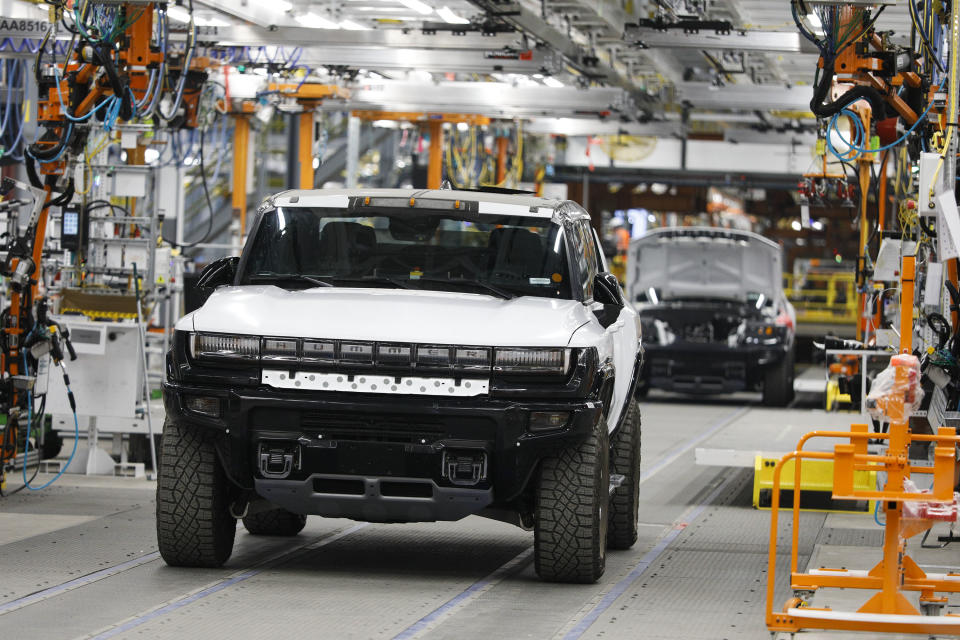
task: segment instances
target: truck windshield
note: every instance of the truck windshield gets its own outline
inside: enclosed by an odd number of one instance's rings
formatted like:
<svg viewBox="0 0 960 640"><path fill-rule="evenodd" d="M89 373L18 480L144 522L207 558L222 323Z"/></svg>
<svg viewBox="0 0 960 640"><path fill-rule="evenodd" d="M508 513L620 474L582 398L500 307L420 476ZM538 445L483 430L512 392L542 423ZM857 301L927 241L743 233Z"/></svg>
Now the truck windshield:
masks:
<svg viewBox="0 0 960 640"><path fill-rule="evenodd" d="M255 234L240 282L246 284L270 282L279 286L300 288L321 286L348 287L364 286L472 292L507 298L529 296L571 299L571 289L561 226L547 218L508 216L482 216L446 210L374 210L363 216L352 216L343 209L283 207L264 213Z"/></svg>

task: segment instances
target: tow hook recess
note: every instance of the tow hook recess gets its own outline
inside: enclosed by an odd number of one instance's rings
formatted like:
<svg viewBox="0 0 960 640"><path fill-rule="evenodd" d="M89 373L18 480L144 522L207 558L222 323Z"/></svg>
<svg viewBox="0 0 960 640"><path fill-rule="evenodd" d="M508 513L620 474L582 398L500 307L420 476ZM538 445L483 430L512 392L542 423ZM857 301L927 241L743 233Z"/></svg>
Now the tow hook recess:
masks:
<svg viewBox="0 0 960 640"><path fill-rule="evenodd" d="M485 451L479 450L444 450L442 458L442 477L446 478L455 485L462 486L473 486L486 479L487 475L487 455Z"/></svg>
<svg viewBox="0 0 960 640"><path fill-rule="evenodd" d="M289 476L295 465L299 467L299 444L291 442L275 442L266 441L260 443L258 449L259 469L262 477L273 479L283 479Z"/></svg>

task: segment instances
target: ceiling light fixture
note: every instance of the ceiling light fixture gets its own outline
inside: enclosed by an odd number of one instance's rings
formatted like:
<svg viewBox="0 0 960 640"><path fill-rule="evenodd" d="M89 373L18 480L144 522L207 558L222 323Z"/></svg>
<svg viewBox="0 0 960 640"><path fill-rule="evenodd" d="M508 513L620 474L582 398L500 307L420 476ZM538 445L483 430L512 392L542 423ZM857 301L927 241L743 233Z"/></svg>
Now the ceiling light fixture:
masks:
<svg viewBox="0 0 960 640"><path fill-rule="evenodd" d="M359 23L352 20L346 19L339 22L339 27L345 30L369 30L369 28Z"/></svg>
<svg viewBox="0 0 960 640"><path fill-rule="evenodd" d="M189 23L190 19L190 12L186 9L180 6L173 5L167 8L167 16L172 19L184 23Z"/></svg>
<svg viewBox="0 0 960 640"><path fill-rule="evenodd" d="M470 24L469 20L461 17L453 12L448 6L444 6L436 11L437 13L444 22L451 24Z"/></svg>
<svg viewBox="0 0 960 640"><path fill-rule="evenodd" d="M229 22L213 17L207 17L195 16L195 25L203 27L226 27L231 26Z"/></svg>
<svg viewBox="0 0 960 640"><path fill-rule="evenodd" d="M401 4L410 9L422 15L427 15L433 13L433 8L419 0L396 0Z"/></svg>
<svg viewBox="0 0 960 640"><path fill-rule="evenodd" d="M312 12L308 12L308 13L297 16L295 20L305 27L319 29L338 29L341 27L336 22Z"/></svg>

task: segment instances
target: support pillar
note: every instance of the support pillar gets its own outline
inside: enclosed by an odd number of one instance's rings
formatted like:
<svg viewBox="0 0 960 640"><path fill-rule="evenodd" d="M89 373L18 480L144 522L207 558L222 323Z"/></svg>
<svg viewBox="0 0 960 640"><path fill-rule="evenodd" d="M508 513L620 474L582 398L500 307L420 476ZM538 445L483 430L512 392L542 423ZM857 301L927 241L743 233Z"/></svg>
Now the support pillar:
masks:
<svg viewBox="0 0 960 640"><path fill-rule="evenodd" d="M239 219L240 225L240 238L244 236L246 232L248 159L250 128L249 116L243 115L236 115L234 119L233 164L232 183L232 212L234 217Z"/></svg>
<svg viewBox="0 0 960 640"><path fill-rule="evenodd" d="M359 118L351 114L348 119L347 132L346 184L347 188L355 188L357 184L357 177L359 161L360 148L360 126L361 122Z"/></svg>
<svg viewBox="0 0 960 640"><path fill-rule="evenodd" d="M443 132L442 128L443 124L440 120L428 122L428 132L430 140L429 153L429 159L427 177L427 189L439 189L442 181L443 157Z"/></svg>
<svg viewBox="0 0 960 640"><path fill-rule="evenodd" d="M298 188L303 189L314 189L314 181L313 153L314 125L314 111L306 109L298 115L298 151L299 173Z"/></svg>
<svg viewBox="0 0 960 640"><path fill-rule="evenodd" d="M496 138L497 152L497 160L496 183L499 187L503 184L506 178L506 170L507 150L509 139L506 137L501 136Z"/></svg>
<svg viewBox="0 0 960 640"><path fill-rule="evenodd" d="M297 188L297 171L299 139L299 120L297 114L285 114L286 124L287 144L285 152L286 164L286 189L292 189Z"/></svg>

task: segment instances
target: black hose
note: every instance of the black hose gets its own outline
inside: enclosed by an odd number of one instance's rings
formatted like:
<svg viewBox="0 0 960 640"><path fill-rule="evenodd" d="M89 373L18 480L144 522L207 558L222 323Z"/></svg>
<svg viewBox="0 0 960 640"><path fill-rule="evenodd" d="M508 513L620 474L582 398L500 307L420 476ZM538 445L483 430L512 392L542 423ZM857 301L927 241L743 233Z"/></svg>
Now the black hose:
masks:
<svg viewBox="0 0 960 640"><path fill-rule="evenodd" d="M950 326L945 317L938 313L931 313L927 315L927 325L938 337L937 349L943 349L950 338Z"/></svg>
<svg viewBox="0 0 960 640"><path fill-rule="evenodd" d="M932 223L932 219L930 223L932 225L928 227L923 216L918 216L918 223L921 228L928 237L932 238L936 238L937 234L935 228Z"/></svg>
<svg viewBox="0 0 960 640"><path fill-rule="evenodd" d="M833 102L823 104L833 79L832 60L828 66L825 60L825 64L829 67L815 91L814 96L810 103L811 111L818 117L825 118L834 116L852 103L862 99L867 100L870 104L874 114L883 115L887 106L881 93L872 87L866 86L856 86L845 93Z"/></svg>
<svg viewBox="0 0 960 640"><path fill-rule="evenodd" d="M133 117L133 106L127 86L122 81L117 71L110 53L109 48L105 45L96 45L93 47L95 60L104 68L115 96L121 101L121 106L118 114L120 119L128 120Z"/></svg>
<svg viewBox="0 0 960 640"><path fill-rule="evenodd" d="M165 240L175 247L186 248L191 248L207 241L213 230L213 224L214 210L208 186L205 166L204 153L204 129L200 128L200 144L198 156L201 179L201 183L209 213L207 224L207 229L202 238L195 241L177 244L166 239Z"/></svg>

